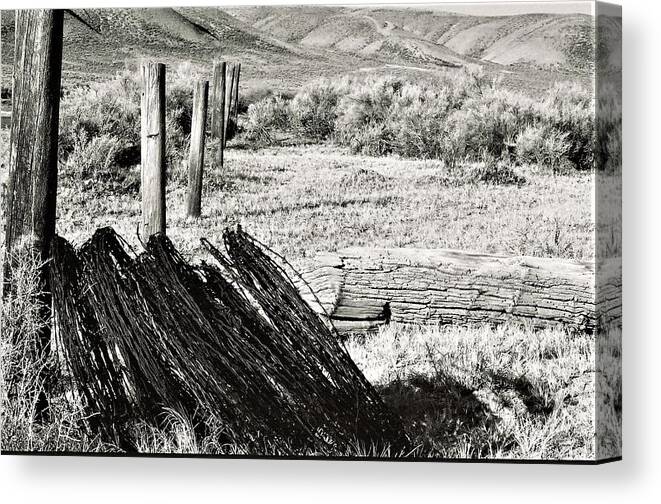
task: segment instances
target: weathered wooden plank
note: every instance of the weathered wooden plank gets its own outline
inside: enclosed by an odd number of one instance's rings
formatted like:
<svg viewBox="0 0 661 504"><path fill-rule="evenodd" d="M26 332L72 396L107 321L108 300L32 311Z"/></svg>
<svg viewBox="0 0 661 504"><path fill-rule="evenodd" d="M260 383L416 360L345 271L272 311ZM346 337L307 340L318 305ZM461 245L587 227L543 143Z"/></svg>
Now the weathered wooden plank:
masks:
<svg viewBox="0 0 661 504"><path fill-rule="evenodd" d="M482 323L497 324L509 321L529 323L537 327L565 326L582 331L593 331L599 321L606 322L620 318L621 310L617 296L602 295L598 314L595 305L595 269L593 264L568 260L530 257L513 257L465 252L453 250L387 249L352 248L319 257L301 266L301 275L319 298L320 305L301 282L299 286L304 296L318 312L326 311L342 331L365 330L392 321L415 324L465 324ZM614 273L611 286L614 293L621 285L620 276Z"/></svg>
<svg viewBox="0 0 661 504"><path fill-rule="evenodd" d="M165 90L165 64L150 62L142 66L141 125L141 182L142 204L142 225L141 236L145 241L153 234L166 232L166 203L165 199L166 167L165 159L166 149L165 119L166 113Z"/></svg>
<svg viewBox="0 0 661 504"><path fill-rule="evenodd" d="M187 215L191 217L199 217L201 214L201 200L203 180L203 175L206 121L207 117L208 91L209 85L208 81L198 81L195 85L194 92L189 159L188 178Z"/></svg>

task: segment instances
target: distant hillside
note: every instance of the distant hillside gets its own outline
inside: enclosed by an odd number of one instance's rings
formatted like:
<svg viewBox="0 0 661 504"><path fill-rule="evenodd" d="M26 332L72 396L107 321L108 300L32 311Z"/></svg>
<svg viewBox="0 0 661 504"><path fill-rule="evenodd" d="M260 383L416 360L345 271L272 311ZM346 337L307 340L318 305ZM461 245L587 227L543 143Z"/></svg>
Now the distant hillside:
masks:
<svg viewBox="0 0 661 504"><path fill-rule="evenodd" d="M134 65L144 58L155 58L170 64L189 61L208 72L214 59L242 60L244 82L247 86L292 89L315 77L334 76L351 72L392 72L394 67L401 73L451 71L468 64L478 64L515 87L541 88L559 79L589 80L592 62L591 17L583 15L532 15L493 17L470 16L412 9L307 7L183 8L135 9L80 9L66 14L65 24L64 71L66 85L107 77L127 65ZM12 11L2 11L2 50L3 86L9 86L13 58L14 18Z"/></svg>
<svg viewBox="0 0 661 504"><path fill-rule="evenodd" d="M217 8L161 8L157 9L80 9L66 14L64 33L64 65L65 84L104 78L129 65L134 64L145 58L153 58L172 64L188 61L210 70L213 60L243 61L243 81L288 88L301 85L313 75L336 75L352 67L358 68L366 64L378 64L372 60L347 54L340 60L331 53L289 44L257 30ZM9 86L14 42L14 11L2 11L2 47L3 87Z"/></svg>
<svg viewBox="0 0 661 504"><path fill-rule="evenodd" d="M491 17L470 16L413 9L370 9L294 7L240 7L226 11L254 27L279 39L309 47L320 47L367 55L395 56L413 62L426 62L460 64L473 60L506 65L527 65L540 69L584 73L591 70L591 56L593 49L591 34L594 19L586 15L559 15L543 14Z"/></svg>

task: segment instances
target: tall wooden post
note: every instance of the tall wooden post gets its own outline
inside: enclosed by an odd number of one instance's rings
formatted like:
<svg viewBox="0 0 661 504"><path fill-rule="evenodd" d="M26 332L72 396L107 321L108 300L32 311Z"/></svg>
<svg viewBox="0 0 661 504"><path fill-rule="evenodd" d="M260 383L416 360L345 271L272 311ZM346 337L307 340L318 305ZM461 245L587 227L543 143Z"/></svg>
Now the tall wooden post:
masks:
<svg viewBox="0 0 661 504"><path fill-rule="evenodd" d="M3 268L3 297L13 292L12 275L14 249L23 242L33 249L43 265L40 271L42 318L48 322L41 328L39 336L40 351L48 352L50 348L50 336L51 302L48 260L50 256L51 243L55 233L57 182L58 129L61 79L63 32L63 10L17 10L16 14L14 66L11 125L8 166L9 172L5 240L6 252ZM43 418L48 405L46 395L42 391L37 402L37 416Z"/></svg>
<svg viewBox="0 0 661 504"><path fill-rule="evenodd" d="M205 141L205 134L207 113L209 81L198 81L195 86L194 91L191 134L188 174L187 216L198 217L201 215L201 200L203 173Z"/></svg>
<svg viewBox="0 0 661 504"><path fill-rule="evenodd" d="M225 119L223 141L223 146L225 146L228 138L232 133L231 118L233 91L235 68L235 64L229 64L227 68L227 81L225 103Z"/></svg>
<svg viewBox="0 0 661 504"><path fill-rule="evenodd" d="M141 181L142 203L142 225L141 236L145 242L153 234L166 232L166 207L165 200L166 166L165 162L166 148L165 123L166 110L165 93L165 65L161 63L150 63L142 65L141 125Z"/></svg>
<svg viewBox="0 0 661 504"><path fill-rule="evenodd" d="M226 82L226 62L221 62L214 65L213 80L212 105L212 125L211 127L212 137L220 140L220 146L217 153L217 165L223 168L224 162L224 146L225 124L225 104Z"/></svg>
<svg viewBox="0 0 661 504"><path fill-rule="evenodd" d="M239 84L241 67L241 63L237 63L235 67L234 77L233 90L234 95L232 100L233 104L233 115L232 119L233 127L233 134L235 134L238 126L238 113L239 91Z"/></svg>

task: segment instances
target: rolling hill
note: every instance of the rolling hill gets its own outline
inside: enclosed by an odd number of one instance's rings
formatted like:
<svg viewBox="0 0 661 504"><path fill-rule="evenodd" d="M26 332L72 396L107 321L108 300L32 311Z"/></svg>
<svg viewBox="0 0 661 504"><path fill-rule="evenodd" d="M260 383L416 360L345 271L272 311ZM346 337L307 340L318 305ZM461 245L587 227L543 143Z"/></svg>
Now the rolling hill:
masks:
<svg viewBox="0 0 661 504"><path fill-rule="evenodd" d="M470 64L478 64L517 87L543 87L558 79L589 80L593 49L591 16L538 14L494 17L461 15L420 9L321 7L293 7L177 8L142 9L83 9L67 12L65 25L64 69L65 85L103 78L144 58L155 58L171 64L188 60L208 71L214 59L242 60L245 84L280 89L292 89L313 78L359 71L389 71L414 72L447 71ZM3 86L8 87L13 57L13 11L2 11L2 50Z"/></svg>
<svg viewBox="0 0 661 504"><path fill-rule="evenodd" d="M429 62L453 65L475 60L503 65L526 65L541 69L583 73L590 70L590 58L593 48L591 36L593 21L592 16L539 14L494 17L458 15L450 13L412 9L371 9L291 7L245 7L226 10L231 14L263 32L287 41L309 47L331 48L341 51L373 56L401 57L411 62Z"/></svg>

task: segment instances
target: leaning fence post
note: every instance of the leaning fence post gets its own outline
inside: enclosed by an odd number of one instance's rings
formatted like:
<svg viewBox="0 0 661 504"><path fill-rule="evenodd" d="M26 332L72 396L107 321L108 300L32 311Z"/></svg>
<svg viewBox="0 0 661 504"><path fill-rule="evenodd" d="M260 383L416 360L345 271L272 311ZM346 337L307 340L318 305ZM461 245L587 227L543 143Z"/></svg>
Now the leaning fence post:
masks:
<svg viewBox="0 0 661 504"><path fill-rule="evenodd" d="M205 141L205 132L207 115L208 95L209 84L208 81L198 81L195 86L194 91L190 146L188 176L187 215L193 217L199 217L201 214L201 200Z"/></svg>
<svg viewBox="0 0 661 504"><path fill-rule="evenodd" d="M11 127L8 164L9 171L6 213L5 250L3 269L3 298L15 291L11 273L17 259L13 253L22 242L32 249L40 262L39 281L42 294L37 295L41 306L39 317L46 322L39 330L38 352L49 352L51 335L51 301L49 271L50 248L55 232L56 215L58 134L63 40L63 10L16 10L15 27L15 44L12 101ZM36 413L39 418L44 418L48 404L46 396L42 390L36 405Z"/></svg>
<svg viewBox="0 0 661 504"><path fill-rule="evenodd" d="M225 103L226 81L226 62L221 62L214 65L213 80L212 105L212 121L211 132L213 138L219 139L219 147L217 153L217 165L222 168L224 164L224 146L225 124Z"/></svg>
<svg viewBox="0 0 661 504"><path fill-rule="evenodd" d="M150 236L157 233L166 233L166 209L165 200L166 166L165 161L166 149L165 126L165 65L161 63L154 63L150 62L142 66L141 125L141 182L142 204L142 226L141 235L143 240L147 241Z"/></svg>

